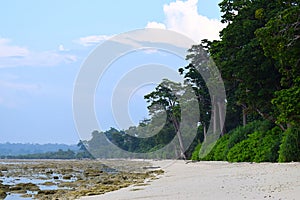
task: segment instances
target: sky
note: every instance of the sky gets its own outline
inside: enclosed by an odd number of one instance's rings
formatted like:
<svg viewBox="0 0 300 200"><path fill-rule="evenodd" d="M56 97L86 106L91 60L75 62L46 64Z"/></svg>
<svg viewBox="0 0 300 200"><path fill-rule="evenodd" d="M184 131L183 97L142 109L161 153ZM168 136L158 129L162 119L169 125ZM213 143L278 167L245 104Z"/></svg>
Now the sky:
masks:
<svg viewBox="0 0 300 200"><path fill-rule="evenodd" d="M166 0L153 0L149 1L131 0L123 1L119 0L103 1L93 0L89 1L53 0L38 1L32 0L23 1L19 0L1 1L0 13L0 143L6 142L37 143L57 143L76 144L81 138L77 131L73 116L72 98L76 79L84 61L99 44L115 35L137 29L150 28L157 28L171 30L181 33L192 39L197 43L203 39L218 39L219 31L226 26L220 23L221 14L218 6L219 0L188 0L184 1ZM115 69L128 62L132 65L140 64L143 60L149 62L153 60L177 68L186 64L184 60L171 57L162 53L155 54L144 51L130 54L121 61L115 63ZM146 117L147 108L142 96L152 90L155 85L151 84L138 89L134 92L129 101L129 113L134 125L142 118ZM111 111L100 103L95 103L95 110L96 114L105 129L115 125ZM110 87L105 88L107 93L103 92L99 86L96 91L95 102L99 102L108 96L114 85L113 79L121 78L122 74L118 76L109 75L104 83Z"/></svg>

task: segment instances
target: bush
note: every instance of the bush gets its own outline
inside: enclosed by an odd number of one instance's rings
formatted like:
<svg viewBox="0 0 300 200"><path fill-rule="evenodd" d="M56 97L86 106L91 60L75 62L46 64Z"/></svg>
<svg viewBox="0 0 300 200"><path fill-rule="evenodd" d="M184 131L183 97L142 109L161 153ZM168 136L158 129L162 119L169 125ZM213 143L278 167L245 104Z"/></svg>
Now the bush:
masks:
<svg viewBox="0 0 300 200"><path fill-rule="evenodd" d="M255 154L254 162L276 162L278 161L279 153L278 153L280 146L282 138L283 132L279 127L276 127L266 133L266 135L263 135L263 137L259 144L259 147L256 149Z"/></svg>
<svg viewBox="0 0 300 200"><path fill-rule="evenodd" d="M203 158L200 160L214 161L212 160L219 161L226 160L226 156L225 151L227 148L229 136L229 134L226 134L218 140L212 150Z"/></svg>
<svg viewBox="0 0 300 200"><path fill-rule="evenodd" d="M247 139L249 135L255 132L255 131L266 132L272 127L272 124L268 121L253 121L245 126L241 127L243 126L238 127L230 132L219 139L213 149L204 159L205 160L225 161L228 160L228 156L227 158L228 153L234 146ZM247 145L243 143L237 147L242 148L246 148L246 146L245 147L241 146L241 145ZM246 158L240 158L240 161L244 161L242 160Z"/></svg>
<svg viewBox="0 0 300 200"><path fill-rule="evenodd" d="M273 124L268 121L255 121L250 123L243 127L239 127L226 134L217 141L215 145L209 153L203 158L200 160L215 161L245 162L276 162L278 159L279 153L278 155L279 148L281 141L282 136L282 132L277 126L271 130Z"/></svg>
<svg viewBox="0 0 300 200"><path fill-rule="evenodd" d="M282 144L280 145L279 156L279 162L283 162L300 161L300 128L298 127L291 127L284 132L284 135L282 139Z"/></svg>
<svg viewBox="0 0 300 200"><path fill-rule="evenodd" d="M256 131L253 133L248 135L248 139L244 140L233 147L228 153L227 157L228 161L233 162L276 162L278 158L278 152L281 139L282 135L282 131L277 127L274 128L266 132Z"/></svg>
<svg viewBox="0 0 300 200"><path fill-rule="evenodd" d="M229 136L227 133L226 135L222 137L219 141L220 141L219 144L216 145L214 149L214 156L213 160L218 161L223 161L227 160L227 149L229 140Z"/></svg>
<svg viewBox="0 0 300 200"><path fill-rule="evenodd" d="M195 149L192 154L191 160L199 160L199 154L201 147L201 143L199 143L195 148Z"/></svg>
<svg viewBox="0 0 300 200"><path fill-rule="evenodd" d="M255 132L256 131L265 132L271 129L272 128L272 124L268 121L254 121L242 127L238 127L229 133L230 135L230 137L228 143L228 149L226 150L230 150L233 146L246 139L247 139L248 135Z"/></svg>

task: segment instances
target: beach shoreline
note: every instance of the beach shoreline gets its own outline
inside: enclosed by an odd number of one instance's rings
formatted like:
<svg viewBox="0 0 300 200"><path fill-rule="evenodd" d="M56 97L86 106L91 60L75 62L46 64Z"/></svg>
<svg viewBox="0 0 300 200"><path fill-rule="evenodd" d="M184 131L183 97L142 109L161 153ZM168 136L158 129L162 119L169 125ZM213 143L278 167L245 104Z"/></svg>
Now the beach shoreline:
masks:
<svg viewBox="0 0 300 200"><path fill-rule="evenodd" d="M94 200L98 199L113 200L126 200L139 199L148 200L152 199L165 200L180 200L187 199L191 200L206 199L293 199L297 199L300 195L300 163L235 163L208 161L194 162L189 162L178 160L174 161L166 160L150 161L154 167L159 166L166 172L156 180L146 180L145 184L137 185L133 185L116 191L110 192L100 195L81 197L82 200Z"/></svg>

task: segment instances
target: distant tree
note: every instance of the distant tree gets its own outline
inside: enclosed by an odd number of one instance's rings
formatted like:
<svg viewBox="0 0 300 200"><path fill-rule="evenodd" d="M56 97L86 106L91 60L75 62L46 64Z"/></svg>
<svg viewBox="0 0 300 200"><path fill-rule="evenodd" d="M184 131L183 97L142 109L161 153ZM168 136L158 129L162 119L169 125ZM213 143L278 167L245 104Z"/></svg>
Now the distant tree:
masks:
<svg viewBox="0 0 300 200"><path fill-rule="evenodd" d="M167 114L167 120L171 122L172 122L173 125L176 133L178 137L180 148L181 157L185 159L186 159L184 143L183 144L182 134L180 128L181 109L179 104L178 97L175 95L181 95L179 94L183 92L181 84L172 82L166 79L164 79L155 89L154 91L149 94L145 95L144 97L150 105L148 107L150 114L153 116L159 113L164 112Z"/></svg>
<svg viewBox="0 0 300 200"><path fill-rule="evenodd" d="M89 151L87 148L88 143L89 142L85 141L80 140L77 145L79 147L79 151L76 155L76 158L81 159L85 158L94 159L94 157Z"/></svg>

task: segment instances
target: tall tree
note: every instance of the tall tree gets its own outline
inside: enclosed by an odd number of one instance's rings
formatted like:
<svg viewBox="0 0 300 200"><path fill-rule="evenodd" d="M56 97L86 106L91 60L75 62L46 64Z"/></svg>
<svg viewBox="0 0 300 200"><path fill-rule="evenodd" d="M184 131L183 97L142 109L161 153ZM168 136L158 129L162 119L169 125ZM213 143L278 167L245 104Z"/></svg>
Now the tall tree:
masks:
<svg viewBox="0 0 300 200"><path fill-rule="evenodd" d="M181 157L185 159L186 159L184 143L182 137L182 135L180 127L180 120L181 116L180 113L181 111L177 95L178 95L182 92L182 88L180 83L175 83L170 81L166 79L164 79L155 89L154 91L149 94L144 96L144 97L150 105L148 107L149 111L152 116L157 114L161 112L165 112L167 115L167 120L171 121L174 127L179 141Z"/></svg>
<svg viewBox="0 0 300 200"><path fill-rule="evenodd" d="M188 50L188 54L185 59L191 63L187 66L179 69L179 73L184 76L185 80L185 84L190 85L193 89L197 98L199 106L199 119L200 125L203 129L204 140L206 136L207 129L209 125L211 114L211 101L208 89L206 83L200 72L201 69L204 74L207 66L202 66L207 64L208 56L202 45L194 45Z"/></svg>
<svg viewBox="0 0 300 200"><path fill-rule="evenodd" d="M222 127L224 122L222 121L225 117L225 113L223 113L224 107L225 105L224 98L220 98L220 92L217 91L219 86L220 86L219 79L220 78L217 72L214 62L210 59L209 54L207 50L202 44L198 45L194 45L188 50L188 54L185 59L191 63L187 66L179 69L180 74L184 76L186 84L192 87L196 95L199 106L199 110L200 114L199 117L199 121L203 129L204 135L204 139L206 138L206 134L208 127L210 123L211 116L213 116L213 132L217 132L217 127ZM223 134L223 130L220 130L222 134Z"/></svg>
<svg viewBox="0 0 300 200"><path fill-rule="evenodd" d="M300 97L300 24L300 9L299 0L297 1L285 1L285 10L277 13L276 16L270 19L265 26L256 31L256 35L257 35L266 55L270 58L274 59L276 67L282 76L280 81L282 89L275 93L275 98L271 101L277 108L277 122L284 129L289 126L300 124L300 105L299 101Z"/></svg>
<svg viewBox="0 0 300 200"><path fill-rule="evenodd" d="M221 71L222 77L225 82L227 93L227 101L230 106L228 111L233 112L229 109L236 110L237 105L242 111L244 125L247 119L247 114L257 114L268 120L275 121L274 112L274 107L271 102L274 97L274 92L281 89L280 81L281 75L275 67L274 60L266 56L255 33L256 30L262 27L278 12L283 9L282 6L286 6L281 1L257 0L224 0L219 4L224 14L221 21L229 25L220 32L221 40L209 43L209 50L212 57Z"/></svg>

